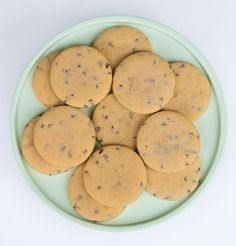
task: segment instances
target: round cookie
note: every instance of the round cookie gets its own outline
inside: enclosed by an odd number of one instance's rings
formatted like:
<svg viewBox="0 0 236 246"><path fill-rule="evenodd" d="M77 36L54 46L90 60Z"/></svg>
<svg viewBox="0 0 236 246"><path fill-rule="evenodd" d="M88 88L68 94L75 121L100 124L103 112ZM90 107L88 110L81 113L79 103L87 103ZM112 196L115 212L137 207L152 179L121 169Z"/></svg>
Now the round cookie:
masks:
<svg viewBox="0 0 236 246"><path fill-rule="evenodd" d="M158 55L146 52L138 52L128 57L120 63L115 72L113 80L113 91L115 96L120 103L125 107L132 111L138 113L147 114L155 112L163 108L169 100L173 93L175 85L175 77L173 73L170 69L168 63Z"/></svg>
<svg viewBox="0 0 236 246"><path fill-rule="evenodd" d="M198 156L195 161L191 165L185 169L179 172L173 173L161 173L152 169L148 167L147 170L147 177L148 177L147 181L146 190L154 196L161 199L170 200L177 200L183 198L187 195L195 190L199 184L200 176L201 176L200 169L201 164Z"/></svg>
<svg viewBox="0 0 236 246"><path fill-rule="evenodd" d="M210 100L210 95L211 93L210 88L210 84L208 80L204 74L196 67L190 64L182 62L174 62L170 64L171 68L175 75L176 81L176 86L172 97L165 107L165 109L170 110L177 111L183 114L188 117L192 120L196 120L205 112L208 107Z"/></svg>
<svg viewBox="0 0 236 246"><path fill-rule="evenodd" d="M106 57L110 64L113 70L114 70L121 61L129 55L135 52L142 51L152 51L152 47L151 44L145 35L140 31L132 27L126 26L116 26L118 27L113 27L106 30L99 35L96 39L93 45L96 48Z"/></svg>
<svg viewBox="0 0 236 246"><path fill-rule="evenodd" d="M112 77L112 73L111 68L105 57L97 50L93 48L86 46L76 46L67 49L63 51L57 56L52 65L50 74L51 84L53 89L59 98L67 104L76 107L88 107L96 104L102 100L109 92L111 87Z"/></svg>
<svg viewBox="0 0 236 246"><path fill-rule="evenodd" d="M39 153L44 159L50 163L61 167L65 167L69 168L78 165L82 163L89 157L93 150L95 145L95 131L92 122L85 113L82 112L78 109L68 106L58 106L44 113L36 123L34 130L34 143L36 148Z"/></svg>
<svg viewBox="0 0 236 246"><path fill-rule="evenodd" d="M21 144L22 142L22 151L25 158L27 162L32 168L41 173L49 175L55 175L60 174L67 171L68 169L69 168L58 167L50 164L43 159L39 154L36 149L35 149L33 140L34 128L37 121L40 117L35 117L27 124L23 132L22 139Z"/></svg>
<svg viewBox="0 0 236 246"><path fill-rule="evenodd" d="M139 114L133 112L127 109L120 104L116 99L113 94L110 94L98 104L93 114L93 121L98 141L104 145L115 144L126 146L135 149L136 147L136 136L139 128L144 121L147 117L147 115Z"/></svg>
<svg viewBox="0 0 236 246"><path fill-rule="evenodd" d="M84 170L84 184L86 189L91 196L98 202L104 205L114 207L123 207L130 203L134 201L140 196L143 191L146 184L146 169L141 158L135 152L128 148L116 145L111 145L102 148L98 150L90 157L86 163Z"/></svg>
<svg viewBox="0 0 236 246"><path fill-rule="evenodd" d="M151 116L145 121L143 126L139 130L137 136L137 148L140 155L144 161L146 165L155 170L161 172L169 173L172 172L177 172L185 168L189 165L196 159L200 149L200 141L198 132L195 126L189 119L182 115L178 113L170 111L161 111Z"/></svg>
<svg viewBox="0 0 236 246"><path fill-rule="evenodd" d="M51 53L41 60L37 66L34 72L32 82L33 88L36 96L43 104L49 108L53 106L63 104L63 103L56 95L52 89L50 81L50 71L52 63L60 52L56 52L58 51Z"/></svg>
<svg viewBox="0 0 236 246"><path fill-rule="evenodd" d="M85 188L84 185L83 180L84 164L81 164L73 173L69 181L68 188L68 195L70 202L74 208L77 213L83 217L89 220L96 221L102 221L109 220L117 216L122 212L124 208L122 207L109 207L102 205L94 200L88 193Z"/></svg>

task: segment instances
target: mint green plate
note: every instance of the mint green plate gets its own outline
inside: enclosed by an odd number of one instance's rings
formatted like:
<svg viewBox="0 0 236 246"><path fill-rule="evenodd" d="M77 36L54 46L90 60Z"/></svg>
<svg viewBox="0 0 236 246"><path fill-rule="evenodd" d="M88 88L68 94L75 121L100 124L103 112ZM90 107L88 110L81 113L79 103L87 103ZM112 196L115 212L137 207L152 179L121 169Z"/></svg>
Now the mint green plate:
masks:
<svg viewBox="0 0 236 246"><path fill-rule="evenodd" d="M25 69L19 81L14 97L11 112L11 131L13 148L19 166L30 185L41 198L54 210L76 223L103 229L113 229L111 230L135 228L145 225L149 225L160 221L178 212L193 200L206 183L213 171L219 160L222 150L226 133L226 113L222 91L218 82L216 75L207 61L201 53L188 41L179 34L167 27L153 21L137 17L119 16L109 16L89 20L78 24L62 32L45 44L33 57ZM155 198L146 192L135 202L127 207L120 216L110 221L102 223L96 223L87 221L77 216L70 205L67 198L67 183L70 176L71 172L56 176L47 176L36 172L29 167L25 162L21 152L20 142L23 129L29 120L34 116L47 110L36 98L32 89L32 74L38 61L52 51L65 48L77 44L84 44L91 45L96 36L102 31L107 28L116 25L128 25L133 26L144 32L152 43L155 52L159 54L169 61L174 61L179 60L191 63L199 67L209 78L211 82L212 93L210 105L206 113L196 123L201 139L201 148L200 157L202 161L202 178L201 183L197 190L186 198L179 201L165 201Z"/></svg>

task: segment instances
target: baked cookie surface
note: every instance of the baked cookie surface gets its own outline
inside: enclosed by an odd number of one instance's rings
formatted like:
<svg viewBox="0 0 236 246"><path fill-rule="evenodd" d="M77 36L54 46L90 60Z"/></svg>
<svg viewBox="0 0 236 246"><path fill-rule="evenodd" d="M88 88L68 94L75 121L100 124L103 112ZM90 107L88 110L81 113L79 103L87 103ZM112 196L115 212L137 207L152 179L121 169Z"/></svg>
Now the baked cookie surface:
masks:
<svg viewBox="0 0 236 246"><path fill-rule="evenodd" d="M95 131L92 122L89 117L78 109L68 106L59 106L54 108L53 108L42 115L36 123L34 130L34 143L37 150L44 159L50 163L62 167L72 167L80 164L84 162L89 156L92 152L94 148L95 144Z"/></svg>
<svg viewBox="0 0 236 246"><path fill-rule="evenodd" d="M174 91L175 83L175 77L173 73L169 67L169 63L167 62L159 56L148 52L139 52L129 56L124 60L120 63L115 72L113 79L113 92L116 98L122 105L128 109L137 113L146 114L153 113L163 108L167 103L171 97Z"/></svg>
<svg viewBox="0 0 236 246"><path fill-rule="evenodd" d="M126 147L115 145L109 145L111 146L106 146L96 151L88 160L85 165L84 172L84 181L85 187L89 194L98 202L107 206L116 207L123 207L128 204L136 200L140 196L143 191L146 184L146 169L142 160L135 152L130 149Z"/></svg>
<svg viewBox="0 0 236 246"><path fill-rule="evenodd" d="M89 107L94 105L101 101L109 92L111 87L112 77L112 73L111 68L105 57L97 50L91 47L85 46L74 46L63 51L57 56L52 65L51 69L50 78L52 87L58 97L67 104L76 107Z"/></svg>
<svg viewBox="0 0 236 246"><path fill-rule="evenodd" d="M113 70L114 70L121 61L126 57L131 54L135 52L142 51L152 51L152 47L151 44L145 35L140 31L132 27L126 26L118 26L107 29L98 36L93 44L93 46L99 50L106 57L110 64Z"/></svg>
<svg viewBox="0 0 236 246"><path fill-rule="evenodd" d="M205 75L196 67L190 64L182 62L174 62L170 64L171 68L175 75L176 81L176 86L172 97L165 107L166 110L171 110L179 112L186 116L192 120L196 120L205 112L208 107L210 101L210 97L211 91L209 82Z"/></svg>
<svg viewBox="0 0 236 246"><path fill-rule="evenodd" d="M100 143L104 145L116 144L126 146L135 149L136 147L136 136L139 128L144 121L147 117L147 115L139 114L133 112L127 109L120 104L116 99L113 94L109 94L108 96L99 103L94 111L93 116L93 121L96 133L97 138Z"/></svg>
<svg viewBox="0 0 236 246"><path fill-rule="evenodd" d="M32 82L33 88L36 96L43 104L49 108L53 106L60 105L64 103L56 96L51 86L50 77L50 71L52 63L58 55L61 52L55 52L51 53L41 60L37 66L34 72Z"/></svg>
<svg viewBox="0 0 236 246"><path fill-rule="evenodd" d="M187 195L195 190L199 184L199 182L201 175L201 166L200 159L197 157L196 159L190 166L183 170L175 173L162 173L154 170L148 167L147 170L147 177L148 177L147 181L146 190L154 196L161 199L170 200L176 200L184 198Z"/></svg>
<svg viewBox="0 0 236 246"><path fill-rule="evenodd" d="M109 220L117 216L122 212L124 208L122 207L115 207L117 208L112 207L108 207L101 204L97 202L89 195L84 186L83 179L84 168L84 164L83 164L76 168L76 169L72 174L68 184L68 196L71 204L74 208L77 213L83 217L89 220L96 221L102 221Z"/></svg>
<svg viewBox="0 0 236 246"><path fill-rule="evenodd" d="M157 113L156 113L149 117L140 128L137 135L137 148L140 155L144 161L146 165L155 170L161 172L177 172L184 169L192 163L197 157L199 153L200 147L200 141L198 132L194 124L186 117L178 113L171 111L162 111Z"/></svg>
<svg viewBox="0 0 236 246"><path fill-rule="evenodd" d="M67 168L60 167L53 165L49 164L48 162L43 159L37 151L34 145L33 139L34 135L34 128L36 123L40 117L38 116L39 117L35 117L28 123L23 132L21 144L23 154L27 162L32 168L41 173L49 175L55 175L60 174L65 172L69 169Z"/></svg>

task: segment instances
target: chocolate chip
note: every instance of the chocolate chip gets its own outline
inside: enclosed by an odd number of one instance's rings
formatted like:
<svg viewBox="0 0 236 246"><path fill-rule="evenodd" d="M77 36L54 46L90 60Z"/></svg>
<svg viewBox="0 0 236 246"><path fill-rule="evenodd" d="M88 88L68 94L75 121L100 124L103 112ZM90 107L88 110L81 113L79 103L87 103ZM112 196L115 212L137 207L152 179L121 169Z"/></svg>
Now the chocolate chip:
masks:
<svg viewBox="0 0 236 246"><path fill-rule="evenodd" d="M71 119L72 118L75 118L77 116L74 114L70 114Z"/></svg>
<svg viewBox="0 0 236 246"><path fill-rule="evenodd" d="M151 194L155 197L156 197L156 194L155 193Z"/></svg>
<svg viewBox="0 0 236 246"><path fill-rule="evenodd" d="M85 149L83 152L84 154L88 152L88 149Z"/></svg>
<svg viewBox="0 0 236 246"><path fill-rule="evenodd" d="M120 148L118 147L116 147L116 150L120 150Z"/></svg>
<svg viewBox="0 0 236 246"><path fill-rule="evenodd" d="M118 180L116 184L117 186L121 186L121 184Z"/></svg>
<svg viewBox="0 0 236 246"><path fill-rule="evenodd" d="M95 214L99 214L99 210L97 209L95 209L94 212Z"/></svg>
<svg viewBox="0 0 236 246"><path fill-rule="evenodd" d="M100 149L99 152L100 155L104 150L105 149Z"/></svg>
<svg viewBox="0 0 236 246"><path fill-rule="evenodd" d="M54 124L50 123L48 124L48 128L52 127L53 125Z"/></svg>
<svg viewBox="0 0 236 246"><path fill-rule="evenodd" d="M188 193L192 192L190 191L192 190L187 190Z"/></svg>
<svg viewBox="0 0 236 246"><path fill-rule="evenodd" d="M97 189L101 189L102 187L101 186L97 186Z"/></svg>
<svg viewBox="0 0 236 246"><path fill-rule="evenodd" d="M128 117L131 119L133 119L134 113L133 112L129 112Z"/></svg>
<svg viewBox="0 0 236 246"><path fill-rule="evenodd" d="M72 157L71 151L68 151L67 153L67 157L69 158L73 158Z"/></svg>
<svg viewBox="0 0 236 246"><path fill-rule="evenodd" d="M167 75L166 76L166 72L164 75L165 79Z"/></svg>
<svg viewBox="0 0 236 246"><path fill-rule="evenodd" d="M149 78L145 79L145 82L155 83L155 79L153 78Z"/></svg>
<svg viewBox="0 0 236 246"><path fill-rule="evenodd" d="M102 118L106 120L108 120L108 115L102 115Z"/></svg>
<svg viewBox="0 0 236 246"><path fill-rule="evenodd" d="M66 146L64 145L60 148L61 152L64 152L66 148Z"/></svg>
<svg viewBox="0 0 236 246"><path fill-rule="evenodd" d="M65 84L69 84L69 81L64 81Z"/></svg>
<svg viewBox="0 0 236 246"><path fill-rule="evenodd" d="M105 160L108 160L108 155L106 154L104 154L103 157Z"/></svg>
<svg viewBox="0 0 236 246"><path fill-rule="evenodd" d="M107 68L109 68L110 64L109 66L109 63L106 63L105 66Z"/></svg>
<svg viewBox="0 0 236 246"><path fill-rule="evenodd" d="M97 126L95 128L95 132L99 132L101 129L101 127Z"/></svg>
<svg viewBox="0 0 236 246"><path fill-rule="evenodd" d="M105 109L105 105L104 106L103 104L102 109Z"/></svg>
<svg viewBox="0 0 236 246"><path fill-rule="evenodd" d="M179 74L175 72L173 73L177 76L179 76Z"/></svg>
<svg viewBox="0 0 236 246"><path fill-rule="evenodd" d="M161 169L164 169L164 167L165 166L161 165Z"/></svg>
<svg viewBox="0 0 236 246"><path fill-rule="evenodd" d="M187 177L188 176L184 177L184 181L187 181Z"/></svg>
<svg viewBox="0 0 236 246"><path fill-rule="evenodd" d="M80 194L77 198L77 201L79 201L83 198L82 197Z"/></svg>
<svg viewBox="0 0 236 246"><path fill-rule="evenodd" d="M159 97L159 100L162 101L164 100L163 97Z"/></svg>
<svg viewBox="0 0 236 246"><path fill-rule="evenodd" d="M153 60L153 65L154 65L158 62L156 60Z"/></svg>
<svg viewBox="0 0 236 246"><path fill-rule="evenodd" d="M82 66L79 64L76 66L79 68Z"/></svg>
<svg viewBox="0 0 236 246"><path fill-rule="evenodd" d="M89 174L89 171L85 170L84 172L85 174Z"/></svg>
<svg viewBox="0 0 236 246"><path fill-rule="evenodd" d="M107 45L111 47L115 47L114 46L111 42L108 42Z"/></svg>
<svg viewBox="0 0 236 246"><path fill-rule="evenodd" d="M161 124L162 126L166 126L167 125L166 122L162 122Z"/></svg>
<svg viewBox="0 0 236 246"><path fill-rule="evenodd" d="M119 84L119 87L122 88L124 86L121 84Z"/></svg>
<svg viewBox="0 0 236 246"><path fill-rule="evenodd" d="M88 105L84 105L84 108L88 108Z"/></svg>
<svg viewBox="0 0 236 246"><path fill-rule="evenodd" d="M96 83L96 89L100 88L99 87L98 83L97 85Z"/></svg>
<svg viewBox="0 0 236 246"><path fill-rule="evenodd" d="M42 125L39 127L44 128L44 124L40 124Z"/></svg>
<svg viewBox="0 0 236 246"><path fill-rule="evenodd" d="M84 74L86 76L88 73L87 69L86 71L85 69L83 72L83 76Z"/></svg>
<svg viewBox="0 0 236 246"><path fill-rule="evenodd" d="M137 42L140 40L137 38L135 38L134 41Z"/></svg>
<svg viewBox="0 0 236 246"><path fill-rule="evenodd" d="M99 165L100 164L99 160L97 160L95 161L96 165Z"/></svg>

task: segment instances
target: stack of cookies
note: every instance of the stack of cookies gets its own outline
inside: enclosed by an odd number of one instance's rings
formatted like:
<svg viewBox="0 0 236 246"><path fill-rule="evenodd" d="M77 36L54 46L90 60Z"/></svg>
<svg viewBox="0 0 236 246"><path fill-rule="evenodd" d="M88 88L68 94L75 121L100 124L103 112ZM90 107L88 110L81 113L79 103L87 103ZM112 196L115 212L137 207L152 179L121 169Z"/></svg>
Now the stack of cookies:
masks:
<svg viewBox="0 0 236 246"><path fill-rule="evenodd" d="M39 62L33 76L33 88L36 96L49 110L41 115L33 118L24 129L22 140L22 152L28 164L37 171L43 174L54 175L63 173L70 169L75 168L68 183L68 198L74 209L80 216L93 221L103 221L111 219L119 215L129 204L133 202L146 190L158 199L173 200L181 199L196 189L199 183L201 174L201 163L199 158L200 144L199 134L193 122L201 116L207 109L210 99L210 83L203 73L196 67L185 62L173 62L169 63L152 51L152 45L146 36L140 31L132 27L124 26L110 28L101 33L94 42L92 47L81 45L70 47L64 50L53 52ZM90 108L93 112L91 118L83 112L82 108Z"/></svg>

